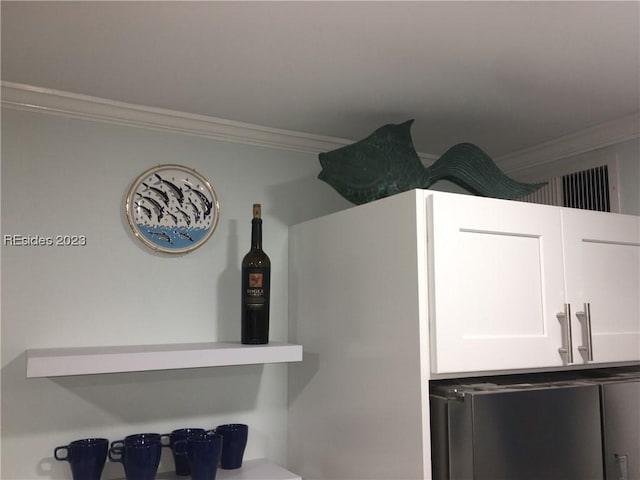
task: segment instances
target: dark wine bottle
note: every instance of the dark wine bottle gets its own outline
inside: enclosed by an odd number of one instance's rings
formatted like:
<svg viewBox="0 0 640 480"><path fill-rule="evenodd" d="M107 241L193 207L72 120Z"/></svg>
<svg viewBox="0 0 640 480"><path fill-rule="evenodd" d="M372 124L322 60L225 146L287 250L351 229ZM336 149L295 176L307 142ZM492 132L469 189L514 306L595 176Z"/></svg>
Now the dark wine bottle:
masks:
<svg viewBox="0 0 640 480"><path fill-rule="evenodd" d="M241 340L242 344L267 344L269 340L270 266L270 259L262 248L262 229L261 204L253 204L253 210L251 248L242 260L242 317Z"/></svg>

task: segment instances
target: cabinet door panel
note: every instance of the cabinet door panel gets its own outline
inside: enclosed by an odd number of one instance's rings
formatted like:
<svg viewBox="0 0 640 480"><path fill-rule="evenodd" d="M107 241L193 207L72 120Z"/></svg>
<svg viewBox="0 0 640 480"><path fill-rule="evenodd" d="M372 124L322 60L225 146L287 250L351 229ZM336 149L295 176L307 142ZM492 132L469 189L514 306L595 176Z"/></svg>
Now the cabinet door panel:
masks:
<svg viewBox="0 0 640 480"><path fill-rule="evenodd" d="M564 300L560 219L559 208L509 201L463 196L433 195L429 202L430 322L432 337L432 371L440 373L544 367L562 365L564 360L558 351L562 341L561 326L555 315L563 310Z"/></svg>
<svg viewBox="0 0 640 480"><path fill-rule="evenodd" d="M591 336L593 352L593 363L640 360L640 217L565 209L562 213L565 256L565 269L567 297L573 311L572 326L574 332L575 358L578 363L589 362L586 351L578 351L579 346L587 346L588 333L584 319L580 320L574 313L584 311L587 303L591 314Z"/></svg>

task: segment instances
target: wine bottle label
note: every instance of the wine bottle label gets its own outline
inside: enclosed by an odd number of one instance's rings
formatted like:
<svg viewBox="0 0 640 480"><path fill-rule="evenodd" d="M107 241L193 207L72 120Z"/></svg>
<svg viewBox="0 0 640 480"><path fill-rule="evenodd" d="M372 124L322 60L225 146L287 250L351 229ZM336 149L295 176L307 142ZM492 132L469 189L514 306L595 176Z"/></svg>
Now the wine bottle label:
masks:
<svg viewBox="0 0 640 480"><path fill-rule="evenodd" d="M246 274L245 301L246 308L258 308L263 306L267 303L268 289L268 276L262 271L247 271Z"/></svg>

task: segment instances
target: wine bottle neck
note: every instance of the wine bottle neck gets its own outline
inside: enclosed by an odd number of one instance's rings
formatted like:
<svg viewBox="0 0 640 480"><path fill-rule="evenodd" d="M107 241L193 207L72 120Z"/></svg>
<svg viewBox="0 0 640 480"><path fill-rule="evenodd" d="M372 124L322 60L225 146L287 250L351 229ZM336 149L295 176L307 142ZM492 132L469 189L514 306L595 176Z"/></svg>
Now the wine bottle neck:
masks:
<svg viewBox="0 0 640 480"><path fill-rule="evenodd" d="M262 220L259 218L252 218L252 230L251 245L251 249L255 249L262 250Z"/></svg>

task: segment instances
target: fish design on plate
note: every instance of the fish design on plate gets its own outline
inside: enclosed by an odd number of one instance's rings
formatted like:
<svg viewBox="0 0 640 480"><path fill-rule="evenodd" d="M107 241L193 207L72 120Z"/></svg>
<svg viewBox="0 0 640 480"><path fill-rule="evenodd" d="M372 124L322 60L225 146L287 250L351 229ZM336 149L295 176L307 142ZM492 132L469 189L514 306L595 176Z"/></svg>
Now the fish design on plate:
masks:
<svg viewBox="0 0 640 480"><path fill-rule="evenodd" d="M219 201L211 183L203 176L194 170L178 165L160 165L144 172L133 183L127 196L126 207L127 218L134 233L144 244L153 249L167 253L186 253L200 246L211 236L217 225L219 218Z"/></svg>
<svg viewBox="0 0 640 480"><path fill-rule="evenodd" d="M416 188L428 188L439 180L449 180L475 195L505 199L516 199L531 193L542 187L546 183L526 184L512 179L502 172L491 158L482 149L471 143L459 143L449 149L429 167L425 167L414 148L410 130L413 120L402 123L383 125L362 141L318 155L322 170L317 177L330 185L345 198L355 204L361 204Z"/></svg>

